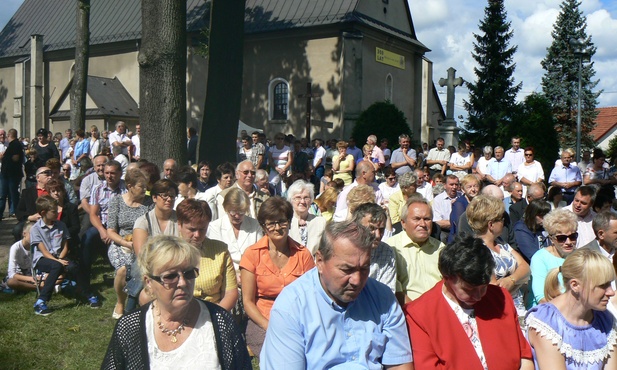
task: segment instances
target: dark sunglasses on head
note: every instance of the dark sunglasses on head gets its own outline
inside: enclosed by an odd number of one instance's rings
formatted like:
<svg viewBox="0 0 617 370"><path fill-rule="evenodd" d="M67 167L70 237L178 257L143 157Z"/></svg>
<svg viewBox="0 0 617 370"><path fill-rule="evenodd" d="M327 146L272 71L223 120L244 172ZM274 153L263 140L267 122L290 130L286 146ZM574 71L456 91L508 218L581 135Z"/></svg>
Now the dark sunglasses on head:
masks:
<svg viewBox="0 0 617 370"><path fill-rule="evenodd" d="M570 239L572 241L576 241L578 237L578 233L576 232L573 233L569 235L565 235L561 234L557 235L554 236L556 240L560 243L562 243L566 242L567 239Z"/></svg>

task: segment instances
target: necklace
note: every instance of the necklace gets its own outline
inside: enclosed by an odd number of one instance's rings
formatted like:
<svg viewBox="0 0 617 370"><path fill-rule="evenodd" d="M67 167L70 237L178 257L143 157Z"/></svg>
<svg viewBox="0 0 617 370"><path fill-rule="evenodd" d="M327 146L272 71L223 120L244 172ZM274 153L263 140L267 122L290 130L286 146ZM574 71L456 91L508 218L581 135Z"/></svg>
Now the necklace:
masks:
<svg viewBox="0 0 617 370"><path fill-rule="evenodd" d="M176 336L181 334L185 329L185 327L188 323L186 319L187 318L183 319L182 323L175 329L172 330L165 328L161 321L161 317L160 308L154 305L153 301L153 305L156 310L157 310L157 318L158 316L157 324L160 331L168 336L171 336L171 342L176 344L177 340Z"/></svg>

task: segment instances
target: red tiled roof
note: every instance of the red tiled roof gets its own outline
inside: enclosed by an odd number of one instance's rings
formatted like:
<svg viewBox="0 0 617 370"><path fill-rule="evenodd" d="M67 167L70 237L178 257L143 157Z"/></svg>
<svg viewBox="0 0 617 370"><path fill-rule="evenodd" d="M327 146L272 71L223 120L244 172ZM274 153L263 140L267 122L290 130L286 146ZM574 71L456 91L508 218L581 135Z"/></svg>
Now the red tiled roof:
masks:
<svg viewBox="0 0 617 370"><path fill-rule="evenodd" d="M596 124L595 128L591 131L594 141L597 142L600 140L610 131L617 125L617 107L607 107L603 108L598 108L597 110L598 114L596 118Z"/></svg>

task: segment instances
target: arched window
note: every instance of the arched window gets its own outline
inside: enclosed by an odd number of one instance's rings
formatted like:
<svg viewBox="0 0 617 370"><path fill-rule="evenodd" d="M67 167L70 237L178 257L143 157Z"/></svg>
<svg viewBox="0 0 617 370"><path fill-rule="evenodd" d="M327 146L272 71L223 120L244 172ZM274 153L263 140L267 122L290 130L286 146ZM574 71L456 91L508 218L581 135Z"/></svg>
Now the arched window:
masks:
<svg viewBox="0 0 617 370"><path fill-rule="evenodd" d="M282 79L278 78L270 81L269 96L269 115L271 120L288 120L289 96L289 86L288 82Z"/></svg>
<svg viewBox="0 0 617 370"><path fill-rule="evenodd" d="M393 79L391 74L389 74L386 76L385 87L385 100L392 102L393 88Z"/></svg>

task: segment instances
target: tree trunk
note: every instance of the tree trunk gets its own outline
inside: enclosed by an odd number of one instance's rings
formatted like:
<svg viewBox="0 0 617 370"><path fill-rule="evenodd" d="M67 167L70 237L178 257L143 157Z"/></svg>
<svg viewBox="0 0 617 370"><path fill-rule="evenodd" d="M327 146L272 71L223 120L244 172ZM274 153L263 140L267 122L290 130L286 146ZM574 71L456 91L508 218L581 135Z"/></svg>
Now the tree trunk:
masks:
<svg viewBox="0 0 617 370"><path fill-rule="evenodd" d="M199 135L198 161L209 160L214 167L225 161L236 162L236 138L241 104L243 65L243 48L245 0L213 0L211 9L208 75L203 123Z"/></svg>
<svg viewBox="0 0 617 370"><path fill-rule="evenodd" d="M70 126L74 131L80 128L85 130L85 119L88 69L89 53L89 28L90 0L77 0L76 22L75 57L74 73L70 93Z"/></svg>
<svg viewBox="0 0 617 370"><path fill-rule="evenodd" d="M187 163L186 126L186 66L187 62L186 31L186 1L172 0L142 0L142 41L138 59L140 70L140 113L141 135L141 157L162 167L163 161L171 157L181 164Z"/></svg>

